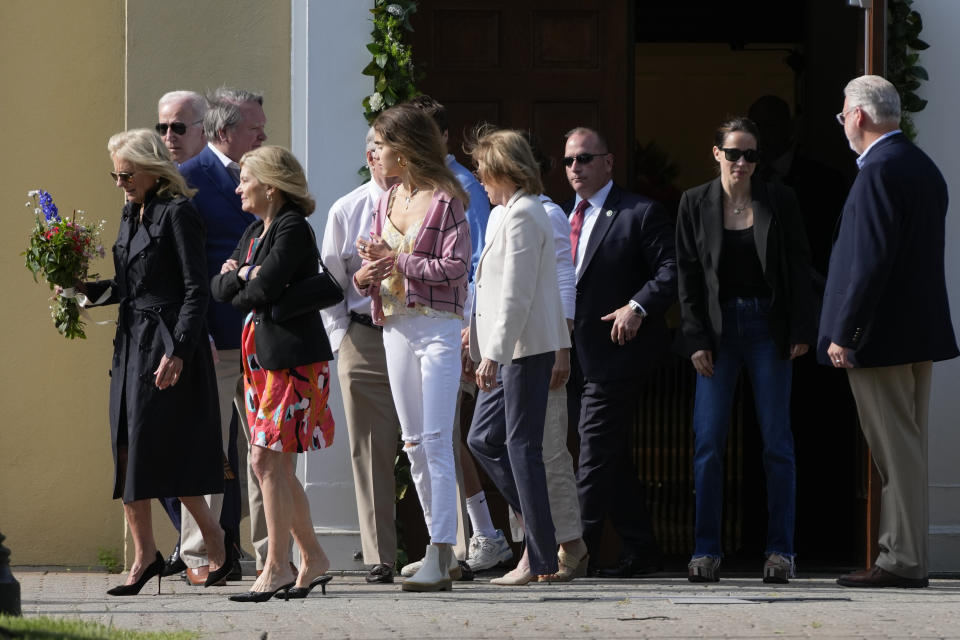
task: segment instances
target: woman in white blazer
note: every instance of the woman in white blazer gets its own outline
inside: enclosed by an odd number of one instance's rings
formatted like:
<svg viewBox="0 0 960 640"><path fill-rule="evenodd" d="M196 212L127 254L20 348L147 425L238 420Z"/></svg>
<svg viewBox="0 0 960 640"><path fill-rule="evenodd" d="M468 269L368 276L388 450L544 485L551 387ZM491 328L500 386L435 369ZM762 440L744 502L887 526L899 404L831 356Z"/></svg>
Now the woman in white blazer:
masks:
<svg viewBox="0 0 960 640"><path fill-rule="evenodd" d="M469 448L515 512L522 517L527 541L526 550L516 569L492 583L523 586L538 576L553 574L558 570L555 538L548 500L542 450L544 419L555 350L571 346L560 297L552 226L538 195L542 190L539 168L527 141L516 131L481 130L469 151L478 167L478 175L492 203L505 208L481 255L475 274L475 304L470 326L470 356L477 364L476 379L480 391L468 440Z"/></svg>

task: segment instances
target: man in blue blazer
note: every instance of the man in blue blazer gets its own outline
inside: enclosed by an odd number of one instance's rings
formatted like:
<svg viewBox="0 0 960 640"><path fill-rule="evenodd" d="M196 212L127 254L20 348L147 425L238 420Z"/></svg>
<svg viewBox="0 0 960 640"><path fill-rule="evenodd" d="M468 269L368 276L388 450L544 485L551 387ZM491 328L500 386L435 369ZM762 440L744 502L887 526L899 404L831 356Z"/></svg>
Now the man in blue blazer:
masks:
<svg viewBox="0 0 960 640"><path fill-rule="evenodd" d="M945 219L948 201L946 183L934 162L899 131L900 99L894 86L882 77L866 75L853 80L846 86L843 110L837 117L861 168L846 201L830 259L818 344L818 358L822 364L846 369L864 433L882 480L879 538L880 554L871 568L842 576L837 582L846 587L926 587L928 519L927 428L932 362L957 357L958 351L949 310L944 269Z"/></svg>
<svg viewBox="0 0 960 640"><path fill-rule="evenodd" d="M209 278L219 274L222 265L229 258L247 227L256 219L242 210L239 195L235 192L239 179L239 161L243 154L261 145L267 139L264 130L266 119L262 106L262 96L243 90L220 88L209 97L210 105L202 121L208 144L199 154L182 164L179 169L190 185L198 190L192 201L206 224L206 258ZM242 316L229 304L210 300L207 321L216 365L222 427L228 453L237 448L237 433L230 433L230 422L235 405L239 416L239 427L249 439L244 412L241 351ZM187 565L187 580L192 584L203 584L208 570L206 556L196 523L184 512L182 528L181 557ZM254 547L258 568L262 568L266 555L267 536L259 485L247 462L248 496ZM208 496L209 502L219 510L224 500L223 496ZM238 527L238 514L232 527Z"/></svg>
<svg viewBox="0 0 960 640"><path fill-rule="evenodd" d="M607 577L628 577L656 571L660 563L660 554L645 505L644 494L627 448L636 391L642 379L654 368L668 343L665 313L677 298L677 273L674 243L674 224L661 204L620 188L612 182L613 156L598 132L581 127L568 132L563 162L576 197L564 207L571 215L571 243L577 276L571 381L568 390L573 415L579 415L580 456L577 478L585 540L594 565L598 559L604 522L608 514L623 542L619 566L599 573Z"/></svg>

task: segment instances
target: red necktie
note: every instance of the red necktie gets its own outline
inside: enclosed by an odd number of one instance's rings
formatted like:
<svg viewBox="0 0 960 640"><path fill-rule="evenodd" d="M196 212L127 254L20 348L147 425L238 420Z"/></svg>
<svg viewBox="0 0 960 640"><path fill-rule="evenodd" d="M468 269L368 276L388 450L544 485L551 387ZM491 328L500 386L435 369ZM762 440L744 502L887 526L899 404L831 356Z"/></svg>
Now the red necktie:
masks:
<svg viewBox="0 0 960 640"><path fill-rule="evenodd" d="M583 225L586 209L591 205L587 199L582 199L576 208L570 220L571 231L570 236L571 248L574 265L576 266L578 246Z"/></svg>

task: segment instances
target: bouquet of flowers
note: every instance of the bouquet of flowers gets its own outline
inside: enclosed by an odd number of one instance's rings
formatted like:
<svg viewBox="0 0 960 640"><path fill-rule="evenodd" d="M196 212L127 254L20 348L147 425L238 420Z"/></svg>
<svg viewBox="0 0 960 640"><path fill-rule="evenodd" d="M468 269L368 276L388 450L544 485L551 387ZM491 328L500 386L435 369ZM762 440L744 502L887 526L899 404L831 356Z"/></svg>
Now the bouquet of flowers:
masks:
<svg viewBox="0 0 960 640"><path fill-rule="evenodd" d="M32 202L26 202L26 207L32 207L35 215L35 226L30 236L28 249L23 253L26 266L33 274L35 282L38 274L42 275L52 291L56 288L54 302L51 306L52 316L56 329L68 339L85 338L81 311L86 302L85 295L75 292L75 285L89 278L97 278L96 274L88 274L90 260L95 256L104 257L105 251L99 240L105 221L92 225L85 223L83 211L75 210L70 220L62 220L50 194L42 190L34 190L27 193Z"/></svg>

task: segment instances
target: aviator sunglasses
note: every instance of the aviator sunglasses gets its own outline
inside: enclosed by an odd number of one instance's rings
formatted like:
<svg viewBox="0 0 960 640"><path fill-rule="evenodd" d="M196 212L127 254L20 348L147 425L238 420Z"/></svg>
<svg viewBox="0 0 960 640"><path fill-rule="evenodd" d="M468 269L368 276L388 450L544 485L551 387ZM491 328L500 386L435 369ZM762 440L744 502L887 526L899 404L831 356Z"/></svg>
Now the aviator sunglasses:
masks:
<svg viewBox="0 0 960 640"><path fill-rule="evenodd" d="M589 164L594 158L609 155L611 154L607 152L605 153L599 153L595 154L591 153L583 153L572 156L564 157L562 161L565 167L571 167L575 161L580 164L583 165Z"/></svg>
<svg viewBox="0 0 960 640"><path fill-rule="evenodd" d="M202 119L188 124L176 121L171 123L159 123L155 125L155 129L161 136L166 135L168 128L178 135L182 135L185 133L188 126L192 126L202 122Z"/></svg>
<svg viewBox="0 0 960 640"><path fill-rule="evenodd" d="M124 183L129 183L132 179L136 173L130 172L109 172L115 183L118 179L119 180Z"/></svg>
<svg viewBox="0 0 960 640"><path fill-rule="evenodd" d="M760 159L760 152L756 149L721 148L718 149L723 152L724 152L726 160L730 162L736 162L743 156L748 163L757 163Z"/></svg>

